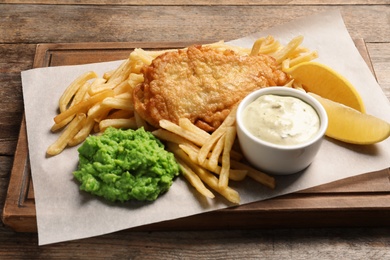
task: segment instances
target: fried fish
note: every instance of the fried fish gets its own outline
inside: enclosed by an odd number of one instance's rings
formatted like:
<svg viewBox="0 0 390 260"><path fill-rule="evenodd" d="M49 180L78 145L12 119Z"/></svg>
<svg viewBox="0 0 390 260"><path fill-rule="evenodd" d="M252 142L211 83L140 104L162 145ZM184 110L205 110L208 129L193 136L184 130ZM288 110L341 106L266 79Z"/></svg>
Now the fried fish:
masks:
<svg viewBox="0 0 390 260"><path fill-rule="evenodd" d="M153 126L158 128L160 119L166 119L178 124L179 118L188 118L193 123L205 131L211 132L218 128L229 113L233 106L254 90L270 86L283 86L289 81L287 74L276 68L275 59L267 55L240 55L231 50L221 50L205 46L195 45L182 50L167 52L155 58L150 65L143 68L144 82L138 85L133 91L134 107L139 116Z"/></svg>

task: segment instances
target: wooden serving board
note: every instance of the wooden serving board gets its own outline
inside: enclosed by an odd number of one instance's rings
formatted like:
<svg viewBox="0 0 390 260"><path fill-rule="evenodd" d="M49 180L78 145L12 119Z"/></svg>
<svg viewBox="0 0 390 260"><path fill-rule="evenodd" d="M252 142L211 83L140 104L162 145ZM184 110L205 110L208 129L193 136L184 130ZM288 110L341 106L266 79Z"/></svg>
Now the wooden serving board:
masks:
<svg viewBox="0 0 390 260"><path fill-rule="evenodd" d="M135 228L135 230L172 230L250 228L299 227L370 226L390 226L390 169L385 169L377 172L363 173L358 176L345 179L299 192L272 199L221 210L214 211L197 215ZM126 59L131 51L135 48L154 49L178 48L187 46L193 42L171 42L167 43L83 43L61 44L43 44L37 45L34 63L34 68L65 65L72 65ZM3 223L18 232L36 232L37 228L33 186L31 177L25 119L22 120L17 148L15 154L6 201L3 211ZM369 56L363 40L359 39L354 42L373 72Z"/></svg>

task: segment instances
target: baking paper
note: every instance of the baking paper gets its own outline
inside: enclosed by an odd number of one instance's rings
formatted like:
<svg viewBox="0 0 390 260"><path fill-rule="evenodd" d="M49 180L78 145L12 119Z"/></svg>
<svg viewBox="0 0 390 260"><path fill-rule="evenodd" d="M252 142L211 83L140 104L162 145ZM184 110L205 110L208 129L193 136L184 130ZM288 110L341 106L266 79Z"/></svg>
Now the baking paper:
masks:
<svg viewBox="0 0 390 260"><path fill-rule="evenodd" d="M125 203L110 203L79 190L79 185L74 179L72 173L77 168L78 158L77 147L67 149L59 155L52 157L46 157L46 148L59 137L49 131L57 114L58 101L65 88L77 77L87 71L95 71L99 75L116 68L122 61L72 66L38 68L22 72L22 79L30 158L35 197L39 241L40 245L85 238L109 233L134 227L183 217L232 206L224 199L220 197L210 200L203 198L182 178L177 178L168 192L152 203L129 202ZM302 45L312 50L317 50L319 54L317 61L326 64L346 77L356 88L361 95L366 106L367 113L371 114L390 122L390 107L389 102L353 43L344 24L340 13L337 11L318 14L297 20L229 43L250 48L255 39L263 36L272 35L283 44L286 44L293 38L299 35L305 36ZM361 174L387 168L390 164L390 139L376 145L367 147L348 145L327 139L325 140L315 161L304 172L288 176L276 177L277 189L271 190L249 179L232 185L240 193L242 204L266 199Z"/></svg>

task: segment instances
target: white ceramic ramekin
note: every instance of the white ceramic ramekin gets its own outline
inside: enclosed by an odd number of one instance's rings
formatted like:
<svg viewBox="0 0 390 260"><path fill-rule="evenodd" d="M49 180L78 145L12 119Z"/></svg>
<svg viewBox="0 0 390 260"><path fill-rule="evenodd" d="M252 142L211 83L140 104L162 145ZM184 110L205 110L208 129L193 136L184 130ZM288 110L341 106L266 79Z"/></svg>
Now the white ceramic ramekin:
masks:
<svg viewBox="0 0 390 260"><path fill-rule="evenodd" d="M314 159L320 147L326 130L328 125L328 118L325 110L319 102L311 96L302 91L286 87L269 87L260 89L251 93L242 100L238 106L236 119L238 139L244 156L250 164L262 171L273 174L284 175L296 173L308 167ZM268 95L270 94L286 96L290 96L298 98L312 106L318 114L320 121L320 127L317 133L310 139L302 143L294 145L280 145L271 143L257 138L246 129L244 124L242 115L245 108L247 106L259 97L263 95Z"/></svg>

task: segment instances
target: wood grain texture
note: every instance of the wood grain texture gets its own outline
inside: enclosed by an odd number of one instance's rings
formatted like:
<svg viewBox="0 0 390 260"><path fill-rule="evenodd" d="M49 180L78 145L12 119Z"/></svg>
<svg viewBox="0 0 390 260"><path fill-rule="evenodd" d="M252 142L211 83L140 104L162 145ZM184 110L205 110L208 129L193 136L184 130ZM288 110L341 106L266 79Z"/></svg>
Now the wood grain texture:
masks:
<svg viewBox="0 0 390 260"><path fill-rule="evenodd" d="M367 47L370 54L370 58L371 58L377 80L383 91L388 99L390 100L390 76L389 78L390 72L390 43L367 43Z"/></svg>
<svg viewBox="0 0 390 260"><path fill-rule="evenodd" d="M379 83L388 98L390 97L390 27L389 18L390 8L388 0L297 0L293 1L253 0L220 0L216 1L198 0L169 0L162 3L158 0L85 0L0 0L0 198L0 207L4 206L23 109L20 75L21 70L32 68L36 43L122 42L193 41L212 41L218 39L232 39L320 11L341 10L346 26L352 37L364 39ZM0 224L0 259L169 259L236 259L240 258L261 259L346 259L390 259L390 228L344 228L221 230L216 231L146 232L124 231L93 238L38 247L37 233L17 233Z"/></svg>
<svg viewBox="0 0 390 260"><path fill-rule="evenodd" d="M346 259L368 259L377 260L388 259L390 255L388 248L390 241L389 235L390 229L382 228L362 228L350 229L346 228L324 229L298 229L236 230L170 232L143 232L125 231L79 241L73 241L40 247L36 246L38 240L36 234L19 233L15 234L8 231L2 231L6 236L0 236L0 256L4 259L154 259L287 259Z"/></svg>
<svg viewBox="0 0 390 260"><path fill-rule="evenodd" d="M144 1L134 0L119 0L115 1L105 0L86 0L82 1L76 0L2 0L2 2L12 4L41 4L64 5L118 5L144 5L151 6L156 5L160 6L169 5L204 5L209 6L232 5L254 6L255 5L271 5L275 6L282 5L286 6L301 5L369 5L388 4L387 0L376 0L372 1L368 0L355 0L351 1L335 0L281 0L277 1L273 0L251 0L247 1L239 0L221 0L217 1L201 0L191 1L193 0L167 0L162 2L161 0L148 0Z"/></svg>
<svg viewBox="0 0 390 260"><path fill-rule="evenodd" d="M352 38L362 38L367 42L388 42L390 37L390 25L388 21L388 14L390 6L378 5L361 6L357 5L343 5L321 6L316 5L304 6L300 5L292 6L154 6L86 6L60 5L0 5L1 29L2 41L6 43L20 42L37 43L66 42L125 42L144 41L151 42L174 41L200 41L231 40L281 24L294 19L325 11L340 10Z"/></svg>
<svg viewBox="0 0 390 260"><path fill-rule="evenodd" d="M15 148L23 112L24 109L21 79L20 71L30 69L32 66L34 56L35 46L34 44L0 44L0 98L1 102L0 111L0 155L13 155ZM6 171L7 168L3 168L5 172L9 172L10 168ZM2 30L0 25L0 36Z"/></svg>

